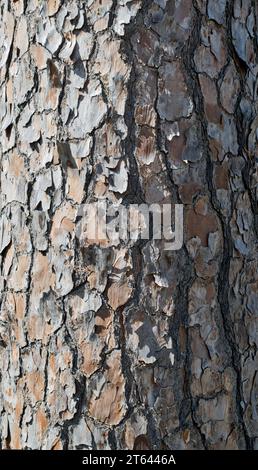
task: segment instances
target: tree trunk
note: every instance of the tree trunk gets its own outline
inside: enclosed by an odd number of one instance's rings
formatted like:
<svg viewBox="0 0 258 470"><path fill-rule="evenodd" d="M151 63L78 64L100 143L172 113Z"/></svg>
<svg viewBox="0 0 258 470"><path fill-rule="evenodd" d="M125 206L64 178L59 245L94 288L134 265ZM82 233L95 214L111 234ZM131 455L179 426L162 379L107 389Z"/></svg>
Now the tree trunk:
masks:
<svg viewBox="0 0 258 470"><path fill-rule="evenodd" d="M1 0L0 114L1 128L1 208L0 231L1 274L0 347L1 388L0 399L0 437L2 449L258 449L258 352L257 147L257 2L253 0ZM164 240L88 241L79 236L84 204L104 200L116 207L134 204L184 204L184 245L179 251L165 251Z"/></svg>

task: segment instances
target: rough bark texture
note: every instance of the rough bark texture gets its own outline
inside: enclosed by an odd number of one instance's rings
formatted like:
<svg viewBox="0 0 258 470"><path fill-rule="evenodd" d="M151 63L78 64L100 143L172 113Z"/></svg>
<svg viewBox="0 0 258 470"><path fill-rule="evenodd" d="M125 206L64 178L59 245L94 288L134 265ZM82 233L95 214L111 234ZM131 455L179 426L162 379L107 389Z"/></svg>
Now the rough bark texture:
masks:
<svg viewBox="0 0 258 470"><path fill-rule="evenodd" d="M237 449L258 448L258 318L257 107L257 2L253 0L8 0L1 0L0 112L1 130L1 203L0 236L1 269L0 352L1 385L0 400L0 432L2 448L83 449ZM165 252L162 241L141 241L102 246L80 243L76 234L79 205L102 198L124 205L131 203L183 203L185 212L185 244L179 252Z"/></svg>

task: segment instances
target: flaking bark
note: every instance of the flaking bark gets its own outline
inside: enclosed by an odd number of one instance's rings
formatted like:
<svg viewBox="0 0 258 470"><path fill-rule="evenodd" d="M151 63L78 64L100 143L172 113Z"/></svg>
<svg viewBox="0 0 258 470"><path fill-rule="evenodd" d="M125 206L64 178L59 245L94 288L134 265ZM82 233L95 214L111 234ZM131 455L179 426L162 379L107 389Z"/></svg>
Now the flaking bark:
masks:
<svg viewBox="0 0 258 470"><path fill-rule="evenodd" d="M24 449L258 449L257 399L258 395L257 310L258 306L257 115L257 3L253 0L26 0L0 0L1 25L0 83L1 161L0 242L0 363L1 377L0 400L0 442L2 448ZM184 245L179 252L165 252L163 241L151 240L112 244L83 243L77 235L80 222L78 212L81 206L104 198L114 204L183 203L185 216Z"/></svg>

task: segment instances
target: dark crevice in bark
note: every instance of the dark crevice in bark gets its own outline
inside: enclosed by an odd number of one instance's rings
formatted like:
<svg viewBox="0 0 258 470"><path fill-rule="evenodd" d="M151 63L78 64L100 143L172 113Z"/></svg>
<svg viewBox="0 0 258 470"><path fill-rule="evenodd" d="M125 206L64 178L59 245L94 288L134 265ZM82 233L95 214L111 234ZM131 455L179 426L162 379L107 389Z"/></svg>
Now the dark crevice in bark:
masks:
<svg viewBox="0 0 258 470"><path fill-rule="evenodd" d="M61 108L62 102L65 96L65 91L67 83L67 73L66 66L64 66L63 77L61 85L61 91L59 95L58 101L58 105L57 110L58 108L58 114L60 123L60 127L59 128L61 132L61 134L59 137L60 139L62 135L63 125L61 115Z"/></svg>
<svg viewBox="0 0 258 470"><path fill-rule="evenodd" d="M183 413L184 406L188 406L187 403L189 403L190 413L194 428L196 429L200 437L204 449L208 449L208 445L206 441L206 437L202 431L196 416L196 409L198 400L192 396L191 389L191 368L192 354L189 335L189 324L188 299L189 291L194 280L194 268L192 263L190 268L189 265L189 261L187 258L187 253L185 248L186 265L182 270L184 277L183 282L179 282L179 287L177 301L176 305L178 305L180 310L183 314L183 323L185 327L186 335L186 353L184 361L185 373L185 380L184 389L185 397L181 406L181 413ZM201 120L197 111L200 106L200 96L196 89L196 75L194 63L194 53L200 42L200 31L202 19L200 14L196 12L193 18L192 30L187 43L182 49L182 61L185 71L185 78L189 90L192 90L192 97L197 117ZM188 278L184 275L188 270ZM203 142L199 144L203 147Z"/></svg>
<svg viewBox="0 0 258 470"><path fill-rule="evenodd" d="M5 80L8 81L9 77L9 72L12 60L14 45L13 41L12 40L10 48L6 62L5 67ZM9 10L10 12L10 7ZM16 26L16 21L15 24ZM14 29L15 31L15 28Z"/></svg>
<svg viewBox="0 0 258 470"><path fill-rule="evenodd" d="M30 299L32 287L32 273L35 254L36 249L35 248L35 244L33 239L32 220L31 212L30 207L32 193L33 187L35 180L28 182L27 196L28 210L29 210L28 223L30 227L30 231L31 237L30 235L31 247L31 258L28 273L28 283L26 291L26 302L25 313L26 311L24 322L24 332L26 340L27 345L28 343L28 334L26 324L26 318L28 318L30 306Z"/></svg>
<svg viewBox="0 0 258 470"><path fill-rule="evenodd" d="M113 0L112 6L110 10L108 25L108 28L111 28L113 24L116 17L116 10L118 2L117 0Z"/></svg>
<svg viewBox="0 0 258 470"><path fill-rule="evenodd" d="M111 450L117 450L118 446L117 445L117 441L115 431L116 430L112 429L109 432L108 439Z"/></svg>
<svg viewBox="0 0 258 470"><path fill-rule="evenodd" d="M130 25L126 27L125 36L122 45L122 50L121 50L126 62L130 64L131 70L129 81L127 83L128 96L125 109L125 122L128 130L128 134L123 144L123 152L129 165L129 173L128 188L124 196L123 201L123 205L134 204L140 204L144 202L144 198L141 185L137 162L135 158L135 150L136 144L134 115L135 103L135 95L134 90L136 79L136 73L134 60L134 54L131 47L130 38L134 31L134 25Z"/></svg>
<svg viewBox="0 0 258 470"><path fill-rule="evenodd" d="M254 158L251 160L247 158L245 166L242 172L243 180L245 188L248 193L252 209L254 216L254 230L257 238L258 240L258 202L257 197L255 193L256 189L255 186L253 190L251 189L252 185L252 180L251 182L252 176L251 176L255 171L255 166L256 164Z"/></svg>
<svg viewBox="0 0 258 470"><path fill-rule="evenodd" d="M181 402L179 414L180 426L183 430L187 426L186 421L190 412L191 418L194 426L200 435L204 449L206 448L205 439L198 425L194 415L195 406L190 387L191 367L191 352L189 335L188 306L188 301L189 291L194 280L194 269L192 261L189 259L186 247L182 246L183 253L180 259L180 268L181 268L177 285L177 290L174 303L175 307L175 313L171 319L169 331L173 341L173 348L175 352L176 361L178 362L185 372L184 377L184 384L183 391L184 397ZM157 137L157 147L162 155L168 178L171 192L171 197L173 204L181 204L178 189L173 179L173 171L169 164L166 151L164 150L162 140L161 121L157 107L158 95L158 90L155 104L155 108L157 115L157 123L156 127ZM179 332L180 326L184 326L186 337L186 351L184 355L180 350L179 339Z"/></svg>
<svg viewBox="0 0 258 470"><path fill-rule="evenodd" d="M127 318L123 312L128 312L135 307L140 299L140 290L143 267L142 248L146 242L140 240L130 249L132 260L134 281L133 294L127 304L117 312L119 325L117 332L118 340L120 345L122 369L125 379L125 394L127 410L122 422L125 422L134 410L134 406L133 401L138 398L132 396L133 392L137 395L137 390L134 376L132 372L132 365L130 357L127 350L125 331L125 325ZM129 165L129 175L128 188L124 196L123 201L123 205L142 203L143 199L137 163L135 159L135 145L134 100L134 84L135 80L134 59L130 49L130 37L131 31L127 31L123 43L123 53L126 57L132 68L129 80L127 84L128 96L125 112L125 121L128 131L128 135L123 144L123 153Z"/></svg>
<svg viewBox="0 0 258 470"><path fill-rule="evenodd" d="M182 359L182 353L180 353L180 348L178 344L179 330L180 323L182 324L185 330L186 338L186 350L183 356L183 362L182 366L184 370L184 385L183 389L184 395L180 408L180 412L179 416L180 420L180 425L183 429L187 426L186 421L190 412L193 425L197 430L200 436L202 444L204 449L207 449L205 436L202 432L195 415L196 405L196 401L193 397L191 391L191 378L192 374L191 367L192 353L190 344L189 329L189 312L188 314L189 291L194 280L194 269L192 263L189 266L189 261L187 255L186 248L184 248L185 261L182 267L182 279L179 279L177 295L175 301L175 310L176 314L171 327L171 334L173 338L173 343L177 345L176 349L178 356L178 360Z"/></svg>
<svg viewBox="0 0 258 470"><path fill-rule="evenodd" d="M258 63L258 8L257 1L255 0L251 0L252 8L254 16L254 21L253 36L254 34L253 41L253 45L256 56L256 63Z"/></svg>
<svg viewBox="0 0 258 470"><path fill-rule="evenodd" d="M232 27L231 22L233 17L234 5L234 0L228 2L226 13L228 48L237 69L240 82L240 93L237 101L236 112L237 117L236 121L239 150L239 154L243 156L246 162L242 173L243 182L249 197L254 217L254 231L258 237L258 205L255 194L253 194L251 180L251 176L255 169L255 161L254 156L250 156L246 150L248 147L248 141L252 120L255 115L255 109L250 121L245 123L243 115L240 106L241 100L245 93L245 80L248 69L247 64L239 58L235 50L232 37ZM228 296L229 286L227 281L221 300L225 300L227 308L224 308L223 316L225 323L226 330L229 334L230 341L232 345L233 361L233 365L237 375L237 402L245 439L247 449L253 449L254 444L253 439L249 437L244 418L244 410L241 404L244 404L243 395L243 388L241 377L241 354L238 349L237 344L237 339L233 331L233 324L229 323L229 305ZM230 260L233 254L233 243L230 237L230 228L225 226L224 240L226 244L227 258L224 262L225 266L223 272L227 273L227 279L228 279L230 267ZM221 275L221 286L226 281ZM257 45L255 49L257 54Z"/></svg>
<svg viewBox="0 0 258 470"><path fill-rule="evenodd" d="M237 344L237 340L235 336L233 323L230 317L230 308L228 295L230 290L229 281L230 262L233 252L233 245L229 223L226 217L221 213L219 201L217 199L213 178L213 171L214 165L210 154L209 141L207 130L207 124L204 112L202 92L199 83L198 75L195 69L194 58L194 52L200 41L201 16L195 1L194 2L194 7L196 11L194 28L187 48L184 55L184 63L193 92L192 94L195 110L201 124L206 158L206 166L207 184L209 192L211 204L220 221L223 235L223 250L218 280L218 297L224 330L224 336L227 341L231 354L231 363L236 375L236 408L238 416L239 424L242 430L247 449L252 449L252 444L245 425L243 409L241 405L243 401L243 394L241 378L241 359Z"/></svg>
<svg viewBox="0 0 258 470"><path fill-rule="evenodd" d="M255 188L252 190L252 175L255 171L255 167L256 163L255 159L255 155L250 155L248 151L248 140L250 135L252 122L255 117L256 113L255 109L252 110L252 114L247 122L241 110L241 101L245 94L245 86L246 76L248 72L248 65L238 56L233 43L231 23L233 15L234 4L233 0L230 0L227 6L226 15L227 13L227 41L229 53L235 65L240 83L240 90L236 105L235 113L237 118L236 121L239 150L239 154L244 156L245 161L245 165L242 171L242 175L245 188L248 193L254 216L254 228L257 238L258 236L258 203L255 192ZM258 46L256 41L254 39L254 47L258 61ZM255 13L255 7L252 1L254 12L255 26L257 21ZM254 28L254 33L258 29Z"/></svg>
<svg viewBox="0 0 258 470"><path fill-rule="evenodd" d="M123 146L123 151L129 165L129 175L128 188L123 199L123 203L126 207L130 204L141 204L145 202L138 166L135 156L136 142L136 127L134 114L135 106L135 88L137 77L137 58L133 49L131 41L132 36L140 25L143 25L144 19L144 14L146 10L152 2L149 0L143 1L141 7L132 23L125 25L125 32L121 48L121 53L125 60L131 67L130 77L127 86L128 97L126 102L125 113L125 121L128 130L128 134ZM148 241L139 239L130 250L132 258L134 281L134 290L132 295L125 308L121 309L120 316L120 344L122 356L122 369L126 379L126 398L128 409L123 422L135 411L135 401L141 408L141 400L136 379L132 371L132 363L127 350L125 331L125 326L131 311L138 307L141 301L141 289L144 272L144 267L143 250ZM147 417L148 427L148 436L153 445L159 443L157 427L151 411L142 410Z"/></svg>

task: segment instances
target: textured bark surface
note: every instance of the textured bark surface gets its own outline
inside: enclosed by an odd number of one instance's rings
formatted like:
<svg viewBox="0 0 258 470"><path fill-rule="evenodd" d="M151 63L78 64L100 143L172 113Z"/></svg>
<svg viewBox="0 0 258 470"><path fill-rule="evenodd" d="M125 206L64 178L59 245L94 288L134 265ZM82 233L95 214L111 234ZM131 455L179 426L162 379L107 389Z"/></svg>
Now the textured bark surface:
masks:
<svg viewBox="0 0 258 470"><path fill-rule="evenodd" d="M258 3L254 0L0 0L0 65L1 181L0 250L1 271L0 348L1 389L0 394L0 439L2 448L80 449L258 449L258 333L257 90L257 27ZM79 220L78 209L82 203L104 199L116 203L182 203L185 211L184 247L178 252L164 252L162 241L141 241L106 245L82 244L76 235Z"/></svg>

